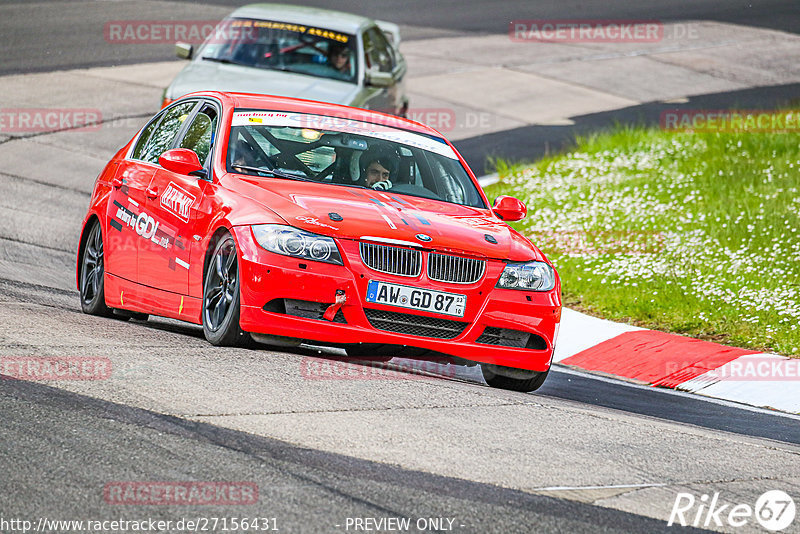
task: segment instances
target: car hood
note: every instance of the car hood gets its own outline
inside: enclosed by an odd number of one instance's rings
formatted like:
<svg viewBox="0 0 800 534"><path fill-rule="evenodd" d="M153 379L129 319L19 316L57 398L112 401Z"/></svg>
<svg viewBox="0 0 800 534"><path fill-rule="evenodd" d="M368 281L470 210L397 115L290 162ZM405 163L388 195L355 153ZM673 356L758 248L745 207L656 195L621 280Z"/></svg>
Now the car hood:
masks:
<svg viewBox="0 0 800 534"><path fill-rule="evenodd" d="M267 207L291 225L315 233L333 237L359 240L369 237L388 242L397 241L414 243L428 249L514 261L544 260L543 255L525 238L496 218L487 210L405 195L352 187L306 183L276 179L240 178L233 178L240 192ZM429 242L419 240L418 233L431 237Z"/></svg>
<svg viewBox="0 0 800 534"><path fill-rule="evenodd" d="M355 99L358 91L358 86L352 83L301 74L255 68L201 60L192 62L179 73L167 90L167 96L171 99L175 99L191 92L209 90L263 94L307 99L347 105L351 104Z"/></svg>

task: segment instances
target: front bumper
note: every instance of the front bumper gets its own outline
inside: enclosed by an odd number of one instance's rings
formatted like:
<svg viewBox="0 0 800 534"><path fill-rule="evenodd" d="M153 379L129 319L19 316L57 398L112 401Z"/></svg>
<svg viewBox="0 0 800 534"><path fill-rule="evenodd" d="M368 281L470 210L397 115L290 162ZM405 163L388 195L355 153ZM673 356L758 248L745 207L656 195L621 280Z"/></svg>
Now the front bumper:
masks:
<svg viewBox="0 0 800 534"><path fill-rule="evenodd" d="M467 285L437 282L427 279L424 266L417 280L369 270L361 261L357 241L338 240L345 266L309 261L271 253L258 246L249 227L233 228L240 253L241 328L249 332L290 337L331 344L369 343L412 346L477 362L544 372L550 367L557 325L561 314L560 286L549 292L532 292L494 288L505 264L499 261L489 261L483 278L476 283ZM366 287L371 279L467 295L467 305L463 318L454 317L365 302ZM371 312L372 324L365 309L406 315L413 320L425 318L442 319L467 324L451 339L404 334L374 327L376 312ZM322 310L335 303L337 291L344 292L345 301L333 321L292 315L277 310L270 304L279 299L317 303ZM537 348L521 348L485 343L489 339L496 339L497 330L531 333L529 345Z"/></svg>

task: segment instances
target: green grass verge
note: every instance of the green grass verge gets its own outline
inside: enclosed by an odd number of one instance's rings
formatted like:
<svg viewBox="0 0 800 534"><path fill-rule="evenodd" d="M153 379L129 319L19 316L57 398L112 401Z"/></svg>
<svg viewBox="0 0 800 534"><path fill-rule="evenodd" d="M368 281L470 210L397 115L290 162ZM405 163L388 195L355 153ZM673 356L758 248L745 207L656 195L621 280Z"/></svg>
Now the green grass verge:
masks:
<svg viewBox="0 0 800 534"><path fill-rule="evenodd" d="M555 265L561 277L565 304L610 319L627 321L655 329L677 332L733 345L796 355L800 350L800 138L797 134L665 132L655 129L622 128L580 139L574 151L526 166L499 165L501 181L486 189L490 199L502 194L517 196L528 205L528 218L512 225L533 240Z"/></svg>

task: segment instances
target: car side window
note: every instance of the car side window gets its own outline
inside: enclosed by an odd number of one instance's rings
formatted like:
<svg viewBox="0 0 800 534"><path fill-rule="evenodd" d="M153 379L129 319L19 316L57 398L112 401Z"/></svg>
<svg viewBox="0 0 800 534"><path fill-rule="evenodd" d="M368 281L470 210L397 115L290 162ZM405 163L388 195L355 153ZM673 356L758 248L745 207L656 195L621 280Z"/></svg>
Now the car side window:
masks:
<svg viewBox="0 0 800 534"><path fill-rule="evenodd" d="M163 117L163 114L160 114L148 124L142 132L138 140L131 157L134 159L141 159L146 144L150 137L153 130Z"/></svg>
<svg viewBox="0 0 800 534"><path fill-rule="evenodd" d="M369 69L376 69L382 72L392 72L395 65L395 60L392 48L388 41L381 31L377 27L373 27L364 32L364 45L366 58L366 64Z"/></svg>
<svg viewBox="0 0 800 534"><path fill-rule="evenodd" d="M154 130L141 154L140 159L153 163L157 163L162 153L169 149L182 125L197 102L195 101L188 101L175 106L169 109L160 123Z"/></svg>
<svg viewBox="0 0 800 534"><path fill-rule="evenodd" d="M213 138L217 123L217 113L214 107L207 103L195 116L191 124L186 131L178 148L186 148L195 152L198 156L199 162L204 163L208 157L212 147Z"/></svg>

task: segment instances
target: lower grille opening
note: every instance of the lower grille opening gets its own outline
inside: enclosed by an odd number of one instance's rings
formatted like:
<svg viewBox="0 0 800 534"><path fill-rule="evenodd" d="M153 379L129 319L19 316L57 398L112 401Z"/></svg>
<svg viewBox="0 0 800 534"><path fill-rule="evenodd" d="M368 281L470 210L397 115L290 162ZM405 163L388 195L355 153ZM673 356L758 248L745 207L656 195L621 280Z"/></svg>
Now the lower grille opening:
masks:
<svg viewBox="0 0 800 534"><path fill-rule="evenodd" d="M286 299L278 298L269 302L263 307L264 311L317 320L323 320L323 316L328 307L334 303L323 303L293 299ZM340 308L334 317L332 322L343 324L347 323Z"/></svg>
<svg viewBox="0 0 800 534"><path fill-rule="evenodd" d="M462 333L469 323L459 321L395 312L365 308L365 313L371 325L378 329L402 334L443 339L453 339Z"/></svg>
<svg viewBox="0 0 800 534"><path fill-rule="evenodd" d="M528 332L492 327L487 327L476 341L477 343L527 349L542 350L547 350L547 344L543 337Z"/></svg>

